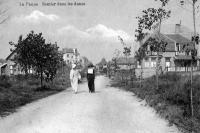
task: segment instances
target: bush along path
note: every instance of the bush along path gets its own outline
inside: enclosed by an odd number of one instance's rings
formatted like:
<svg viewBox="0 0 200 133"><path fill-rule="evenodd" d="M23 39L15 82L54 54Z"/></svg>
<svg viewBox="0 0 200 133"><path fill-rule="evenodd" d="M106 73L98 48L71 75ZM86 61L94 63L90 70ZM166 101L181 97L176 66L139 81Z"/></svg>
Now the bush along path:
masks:
<svg viewBox="0 0 200 133"><path fill-rule="evenodd" d="M26 75L28 76L23 75L11 76L10 77L6 76L0 76L0 116L6 116L13 112L15 112L17 108L31 102L48 96L59 92L64 90L68 87L70 86L69 73L69 71L62 72L60 71L57 75L53 82L46 83L42 88L40 85L40 81L36 76L32 75Z"/></svg>
<svg viewBox="0 0 200 133"><path fill-rule="evenodd" d="M155 84L156 77L154 76L149 78L142 81L142 86L140 89L140 81L134 81L128 85L123 87L120 81L113 80L112 85L112 86L116 87L120 87L122 89L133 92L135 94L140 98L143 100L145 100L147 104L155 109L157 113L159 113L161 116L169 121L171 125L174 124L178 126L182 131L187 133L192 131L192 129L193 129L195 133L199 133L200 131L200 98L199 100L200 90L199 88L200 84L200 76L195 76L194 79L194 112L194 118L193 123L191 118L190 101L190 80L189 82L190 77L186 75L184 76L179 75L174 73L168 73L170 74L166 74L159 77L160 80L159 85L159 89L156 89L156 82Z"/></svg>
<svg viewBox="0 0 200 133"><path fill-rule="evenodd" d="M169 127L167 121L160 118L151 108L143 106L144 102L139 102L138 98L132 96L134 93L127 92L116 88L110 87L109 79L103 76L98 76L95 80L95 85L96 93L89 93L87 83L80 84L78 93L74 94L70 89L61 92L57 94L40 100L27 105L21 108L17 112L2 119L0 119L0 125L1 133L58 133L180 133L175 126Z"/></svg>

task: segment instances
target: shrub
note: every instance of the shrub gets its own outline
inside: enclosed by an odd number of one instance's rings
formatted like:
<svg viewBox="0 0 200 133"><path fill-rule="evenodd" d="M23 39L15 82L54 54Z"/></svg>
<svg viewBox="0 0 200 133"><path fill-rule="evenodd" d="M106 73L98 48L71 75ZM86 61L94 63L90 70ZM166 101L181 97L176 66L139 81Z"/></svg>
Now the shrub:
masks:
<svg viewBox="0 0 200 133"><path fill-rule="evenodd" d="M9 81L9 77L7 76L3 76L5 75L1 76L0 77L0 87L7 88L11 87L11 85Z"/></svg>
<svg viewBox="0 0 200 133"><path fill-rule="evenodd" d="M125 87L125 89L133 92L139 97L146 100L149 105L155 108L155 110L162 114L163 117L167 118L170 122L182 127L187 130L191 130L191 126L187 124L191 124L190 93L191 84L190 80L190 76L178 74L176 73L168 73L159 76L159 89L156 89L156 78L157 77L153 76L142 81L142 88L138 87L140 83L136 81L132 83L132 88L129 86ZM196 75L193 79L193 95L194 117L194 128L195 132L199 132L200 130L200 97L199 99L200 93L200 76Z"/></svg>

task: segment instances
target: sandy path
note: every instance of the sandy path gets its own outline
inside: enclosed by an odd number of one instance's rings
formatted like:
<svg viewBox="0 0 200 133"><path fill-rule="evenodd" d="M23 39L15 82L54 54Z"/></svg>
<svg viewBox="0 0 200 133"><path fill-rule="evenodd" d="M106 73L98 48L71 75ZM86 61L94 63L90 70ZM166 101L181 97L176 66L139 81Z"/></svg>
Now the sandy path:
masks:
<svg viewBox="0 0 200 133"><path fill-rule="evenodd" d="M143 106L144 103L140 102L136 97L132 96L132 93L123 91L115 88L108 87L109 81L106 77L101 76L96 79L96 93L92 94L88 93L87 83L80 85L79 94L73 94L72 91L68 90L33 103L27 105L21 108L15 113L9 116L4 118L0 118L0 133L178 133L176 127L168 127L166 121L158 117L152 109L148 107Z"/></svg>

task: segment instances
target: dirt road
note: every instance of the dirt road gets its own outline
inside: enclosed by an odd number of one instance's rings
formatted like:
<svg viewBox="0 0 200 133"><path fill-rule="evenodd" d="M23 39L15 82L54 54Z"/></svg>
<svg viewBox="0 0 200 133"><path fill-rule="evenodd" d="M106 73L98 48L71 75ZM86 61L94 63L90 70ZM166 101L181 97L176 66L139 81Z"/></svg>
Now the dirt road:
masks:
<svg viewBox="0 0 200 133"><path fill-rule="evenodd" d="M43 99L27 105L21 108L15 113L9 116L4 118L0 118L0 133L179 133L175 126L169 127L167 122L159 117L155 113L151 108L143 106L144 102L139 102L139 99L135 97L132 93L123 91L115 88L109 87L109 80L102 76L96 78L96 93L92 94L88 92L87 83L80 85L78 94L73 94L71 90L67 90L58 94Z"/></svg>

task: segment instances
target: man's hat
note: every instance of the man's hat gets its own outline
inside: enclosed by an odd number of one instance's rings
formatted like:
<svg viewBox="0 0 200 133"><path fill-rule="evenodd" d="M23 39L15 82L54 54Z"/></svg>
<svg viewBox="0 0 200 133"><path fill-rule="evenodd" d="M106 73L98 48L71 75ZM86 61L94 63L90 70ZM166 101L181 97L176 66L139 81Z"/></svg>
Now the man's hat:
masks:
<svg viewBox="0 0 200 133"><path fill-rule="evenodd" d="M91 62L88 66L88 68L90 68L94 67L94 66Z"/></svg>

